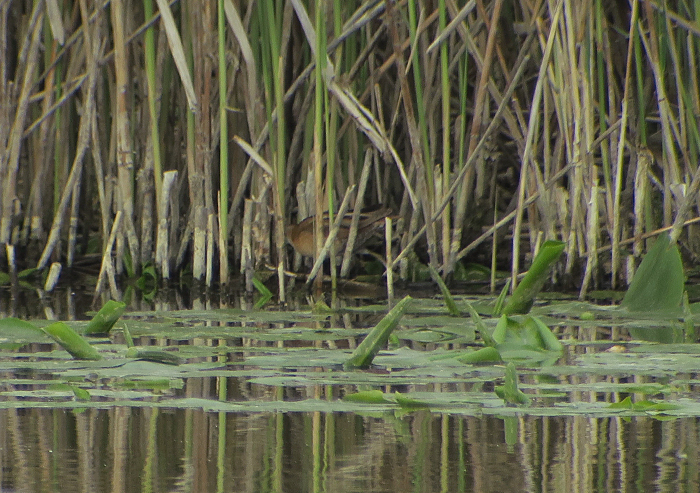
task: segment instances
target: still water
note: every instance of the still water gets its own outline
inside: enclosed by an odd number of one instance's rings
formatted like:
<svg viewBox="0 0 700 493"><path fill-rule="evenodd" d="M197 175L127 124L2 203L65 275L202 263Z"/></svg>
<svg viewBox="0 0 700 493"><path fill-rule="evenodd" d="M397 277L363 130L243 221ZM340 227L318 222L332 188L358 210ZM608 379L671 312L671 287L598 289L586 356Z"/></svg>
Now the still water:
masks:
<svg viewBox="0 0 700 493"><path fill-rule="evenodd" d="M351 413L234 413L129 407L77 410L22 408L0 410L1 491L140 492L487 492L700 491L700 429L696 418L662 421L650 418L522 417L480 417L447 415L426 411L368 416Z"/></svg>
<svg viewBox="0 0 700 493"><path fill-rule="evenodd" d="M445 413L437 409L398 409L339 412L320 406L307 412L270 412L269 401L338 402L344 392L339 385L284 386L255 383L244 377L184 377L180 387L165 389L154 397L163 405L155 408L142 397L124 397L121 403L99 396L100 380L91 379L93 401L83 406L72 397L57 405L55 392L42 399L35 387L49 387L53 372L40 373L4 371L0 375L0 492L363 492L493 492L700 491L700 417L597 416L558 411L556 401L544 407L545 415L537 416L511 408L506 417L472 408ZM83 318L70 295L68 304L43 305L44 317L66 320ZM169 405L175 399L208 402L246 403L245 411L211 411L212 407ZM162 310L179 310L193 307L207 311L222 305L170 302L155 308ZM0 315L30 318L36 314L20 313L3 305L0 297ZM425 386L405 384L400 391L425 390ZM431 392L455 391L455 387L435 385ZM602 395L594 389L586 398L594 403ZM24 388L34 388L33 398L23 397ZM692 385L687 386L687 399L697 396ZM39 303L19 303L20 312ZM585 401L577 390L570 402ZM695 373L689 373L686 382L697 382ZM154 308L150 306L130 306L130 310ZM593 384L606 377L594 375ZM263 348L271 342L259 341Z"/></svg>

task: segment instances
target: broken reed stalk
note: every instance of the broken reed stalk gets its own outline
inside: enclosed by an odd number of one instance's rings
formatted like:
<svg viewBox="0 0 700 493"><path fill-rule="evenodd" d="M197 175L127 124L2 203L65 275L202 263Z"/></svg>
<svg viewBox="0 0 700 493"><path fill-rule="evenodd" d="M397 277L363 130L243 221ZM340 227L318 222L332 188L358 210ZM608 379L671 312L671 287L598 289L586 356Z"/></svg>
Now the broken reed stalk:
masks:
<svg viewBox="0 0 700 493"><path fill-rule="evenodd" d="M246 294L253 294L254 284L253 285L254 272L252 242L252 219L254 202L250 199L245 199L242 229L241 262L240 272L244 275Z"/></svg>
<svg viewBox="0 0 700 493"><path fill-rule="evenodd" d="M155 259L156 267L160 272L162 277L166 280L170 278L169 234L169 216L171 212L169 208L171 193L179 172L173 170L165 172L163 176L162 189L158 206L158 227L156 241L156 252Z"/></svg>
<svg viewBox="0 0 700 493"><path fill-rule="evenodd" d="M213 263L215 247L215 239L217 236L215 233L215 222L216 218L214 214L210 213L207 218L207 231L206 238L207 236L206 253L206 269L205 282L207 287L211 287L213 283Z"/></svg>
<svg viewBox="0 0 700 493"><path fill-rule="evenodd" d="M393 264L392 259L392 249L393 227L391 217L387 216L385 219L385 240L386 264L385 262L386 270L387 294L387 302L390 309L393 305L394 296L393 275L393 270L388 267Z"/></svg>
<svg viewBox="0 0 700 493"><path fill-rule="evenodd" d="M586 266L584 271L584 275L579 294L580 299L584 298L594 274L597 272L598 262L597 250L600 236L599 225L599 200L598 196L600 192L597 179L594 179L594 184L591 188L590 193L590 200L588 206L588 222L586 243L589 249L589 254L586 259Z"/></svg>
<svg viewBox="0 0 700 493"><path fill-rule="evenodd" d="M7 259L8 269L10 276L11 287L13 291L13 295L17 291L18 287L18 281L17 268L15 254L15 249L14 245L10 244L6 244L6 253Z"/></svg>
<svg viewBox="0 0 700 493"><path fill-rule="evenodd" d="M49 272L46 278L44 285L44 292L52 292L59 280L60 275L62 268L61 263L57 262L53 262L50 267Z"/></svg>
<svg viewBox="0 0 700 493"><path fill-rule="evenodd" d="M194 239L193 262L193 276L195 280L202 281L206 271L206 246L207 240L206 217L206 212L204 207L200 205L196 210L194 221Z"/></svg>

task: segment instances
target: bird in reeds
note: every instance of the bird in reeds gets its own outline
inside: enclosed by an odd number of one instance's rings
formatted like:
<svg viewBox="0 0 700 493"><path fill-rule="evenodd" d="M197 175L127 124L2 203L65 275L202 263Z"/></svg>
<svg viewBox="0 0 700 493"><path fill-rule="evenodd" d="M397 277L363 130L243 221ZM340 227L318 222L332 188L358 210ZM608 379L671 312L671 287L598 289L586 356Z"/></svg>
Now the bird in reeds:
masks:
<svg viewBox="0 0 700 493"><path fill-rule="evenodd" d="M374 236L383 228L386 217L391 216L392 210L388 208L383 208L372 211L361 212L357 228L357 234L354 245L354 250L362 249L370 239ZM315 252L314 235L314 216L310 216L299 223L287 226L286 235L289 241L297 252L303 256L313 257ZM342 255L348 242L353 211L349 211L343 218L338 232L335 239L335 250L338 255ZM328 215L324 214L323 233L325 242L330 230L330 223Z"/></svg>

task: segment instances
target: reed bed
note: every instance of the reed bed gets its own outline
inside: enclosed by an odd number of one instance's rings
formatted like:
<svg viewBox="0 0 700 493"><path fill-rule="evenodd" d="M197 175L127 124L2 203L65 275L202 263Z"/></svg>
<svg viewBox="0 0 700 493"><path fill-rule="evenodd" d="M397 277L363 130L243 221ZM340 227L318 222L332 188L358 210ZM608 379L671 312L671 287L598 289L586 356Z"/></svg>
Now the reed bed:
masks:
<svg viewBox="0 0 700 493"><path fill-rule="evenodd" d="M332 220L342 202L351 207L382 205L395 209L395 249L387 268L407 280L416 261L431 265L445 278L456 277L468 260L510 271L514 284L543 240L559 239L567 242L567 261L555 277L585 292L603 283L614 287L628 282L649 238L667 226L692 260L700 250L697 233L700 139L699 16L696 4L686 2L533 0L506 3L502 0L372 1L307 0L236 2L94 0L26 2L0 1L0 237L10 272L27 267L46 269L52 261L68 267L94 253L103 260L99 286L115 286L119 275L137 276L150 263L164 280L190 272L197 281L238 285L239 271L250 289L254 274L267 267L276 271L283 301L285 272L295 265L284 236L285 224L328 212ZM317 253L324 246L317 220Z"/></svg>

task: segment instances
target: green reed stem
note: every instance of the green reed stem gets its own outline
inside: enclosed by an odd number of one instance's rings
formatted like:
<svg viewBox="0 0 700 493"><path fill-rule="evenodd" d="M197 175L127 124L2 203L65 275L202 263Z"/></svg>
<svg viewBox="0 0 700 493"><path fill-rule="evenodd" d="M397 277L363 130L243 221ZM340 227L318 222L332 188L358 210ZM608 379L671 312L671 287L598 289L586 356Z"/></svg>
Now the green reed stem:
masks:
<svg viewBox="0 0 700 493"><path fill-rule="evenodd" d="M219 163L220 167L219 204L219 231L220 265L220 280L223 284L228 282L228 212L229 190L229 172L228 165L229 157L228 148L227 86L226 43L226 29L224 9L224 0L219 0L217 12L218 18L218 42L219 68L218 72L219 86L219 130L220 158Z"/></svg>
<svg viewBox="0 0 700 493"><path fill-rule="evenodd" d="M157 97L156 92L156 76L155 72L156 64L156 59L154 35L154 31L153 27L149 27L146 31L144 37L144 54L146 70L146 77L148 93L148 107L150 119L149 123L151 135L151 143L153 151L153 171L155 186L155 192L156 204L160 203L160 197L162 185L161 150L158 124L159 120L156 108ZM153 15L153 4L152 0L144 0L144 17L149 20Z"/></svg>

